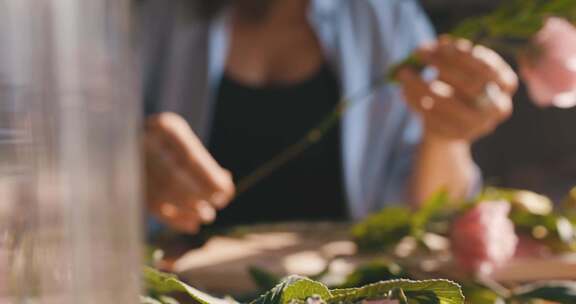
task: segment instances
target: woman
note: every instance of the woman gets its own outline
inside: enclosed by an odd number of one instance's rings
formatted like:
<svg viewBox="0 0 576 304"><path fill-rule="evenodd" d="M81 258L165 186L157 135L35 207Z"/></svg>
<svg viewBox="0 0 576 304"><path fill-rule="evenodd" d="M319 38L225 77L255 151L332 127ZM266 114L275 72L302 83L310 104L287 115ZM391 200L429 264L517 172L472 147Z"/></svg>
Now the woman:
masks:
<svg viewBox="0 0 576 304"><path fill-rule="evenodd" d="M350 101L355 104L343 115L340 126L328 133L324 139L252 189L242 194L218 216L222 223L231 223L300 218L348 217L359 218L389 203L408 201L416 204L441 187L445 187L453 198L461 198L472 193L478 185L479 175L470 154L470 144L490 132L511 114L511 97L516 89L517 79L511 68L494 52L466 41L443 37L436 40L428 20L414 0L241 0L231 1L151 0L144 4L144 26L145 94L148 112L146 140L148 187L148 200L154 214L174 228L195 233L200 225L214 220L216 211L233 199L234 189L231 174L220 166L230 170L237 180L296 140L333 108L339 99L364 92L394 64L416 51L423 61L437 70L435 78L424 80L417 71L405 67L398 74L400 85L388 84L378 87L370 96Z"/></svg>

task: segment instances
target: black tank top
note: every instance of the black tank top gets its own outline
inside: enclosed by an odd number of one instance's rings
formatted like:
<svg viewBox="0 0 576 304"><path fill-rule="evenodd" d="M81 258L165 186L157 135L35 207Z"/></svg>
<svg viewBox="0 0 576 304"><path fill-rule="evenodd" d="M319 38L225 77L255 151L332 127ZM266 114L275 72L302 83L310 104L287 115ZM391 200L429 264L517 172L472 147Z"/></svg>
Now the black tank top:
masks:
<svg viewBox="0 0 576 304"><path fill-rule="evenodd" d="M209 147L212 154L221 166L231 171L236 181L247 175L260 165L288 147L299 139L333 109L340 98L339 85L335 75L328 65L324 65L312 77L296 84L286 86L278 85L263 87L253 87L240 83L225 75L222 80L218 92ZM301 220L345 219L347 214L342 181L340 138L340 126L334 128L320 141L251 189L240 195L225 209L220 212L215 225L222 226L263 222Z"/></svg>

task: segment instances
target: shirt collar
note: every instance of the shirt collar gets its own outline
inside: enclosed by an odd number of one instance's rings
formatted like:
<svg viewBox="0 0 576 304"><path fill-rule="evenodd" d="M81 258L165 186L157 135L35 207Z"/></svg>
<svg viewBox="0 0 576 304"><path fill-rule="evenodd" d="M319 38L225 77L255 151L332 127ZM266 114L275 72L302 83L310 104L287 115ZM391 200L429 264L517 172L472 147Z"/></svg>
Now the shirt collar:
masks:
<svg viewBox="0 0 576 304"><path fill-rule="evenodd" d="M337 9L340 4L341 0L312 0L311 2L310 13L313 15L324 17L332 15L336 9Z"/></svg>

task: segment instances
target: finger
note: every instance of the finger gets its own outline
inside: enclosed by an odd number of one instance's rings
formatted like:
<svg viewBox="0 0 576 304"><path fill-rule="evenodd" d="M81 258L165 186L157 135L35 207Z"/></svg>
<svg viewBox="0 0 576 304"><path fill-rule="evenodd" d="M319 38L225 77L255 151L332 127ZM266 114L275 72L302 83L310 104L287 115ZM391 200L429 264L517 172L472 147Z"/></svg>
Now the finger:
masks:
<svg viewBox="0 0 576 304"><path fill-rule="evenodd" d="M191 192L179 179L174 177L174 172L180 170L176 168L160 174L149 174L146 180L147 190L147 201L153 204L155 202L168 203L185 211L188 209L193 211L193 215L198 216L203 223L209 223L213 222L216 216L216 212L212 206L207 202L199 199L192 194L195 192Z"/></svg>
<svg viewBox="0 0 576 304"><path fill-rule="evenodd" d="M169 227L177 231L190 234L196 234L200 231L201 227L201 224L197 222L190 221L190 219L177 218L172 220L168 223Z"/></svg>
<svg viewBox="0 0 576 304"><path fill-rule="evenodd" d="M494 83L488 83L485 88L484 95L489 101L483 111L487 115L491 117L499 123L509 118L513 111L513 104L511 95L502 91L500 87Z"/></svg>
<svg viewBox="0 0 576 304"><path fill-rule="evenodd" d="M437 67L439 70L442 69L458 78L463 78L476 85L476 92L480 92L485 83L492 81L501 86L504 91L511 93L515 91L517 87L518 79L512 68L495 52L483 46L473 46L471 42L461 39L453 39L448 36L442 36L439 40L438 44L433 48L424 48L418 52L422 60Z"/></svg>
<svg viewBox="0 0 576 304"><path fill-rule="evenodd" d="M415 71L409 68L403 68L397 72L397 76L402 85L402 90L406 100L408 104L414 111L419 112L423 112L431 108L436 101L434 100L432 96L427 96L426 93L428 90L427 85ZM426 98L425 102L422 101Z"/></svg>
<svg viewBox="0 0 576 304"><path fill-rule="evenodd" d="M148 124L153 132L157 132L166 147L172 151L172 156L177 163L181 165L183 169L187 170L200 186L199 193L203 198L219 207L224 206L230 199L233 195L233 185L230 174L219 166L192 131L185 120L175 114L164 113L151 118Z"/></svg>
<svg viewBox="0 0 576 304"><path fill-rule="evenodd" d="M213 206L209 203L195 196L193 191L188 188L186 183L182 183L181 180L175 172L182 171L177 168L173 168L167 171L164 171L160 174L149 174L146 180L147 192L147 200L149 204L154 204L155 202L168 203L177 207L184 211L191 209L197 214L201 221L201 222L206 224L214 221L216 216L216 212Z"/></svg>
<svg viewBox="0 0 576 304"><path fill-rule="evenodd" d="M473 100L483 89L484 83L479 81L473 81L472 76L464 70L459 68L451 63L449 64L435 56L430 56L427 61L428 63L436 68L438 72L438 80L448 84L455 89L456 93L466 100Z"/></svg>
<svg viewBox="0 0 576 304"><path fill-rule="evenodd" d="M193 233L198 233L201 223L198 214L194 210L190 209L186 211L172 204L168 203L159 203L152 206L151 210L153 214L160 220L172 228L182 232Z"/></svg>
<svg viewBox="0 0 576 304"><path fill-rule="evenodd" d="M420 76L411 71L399 71L399 79L403 82L406 98L411 107L421 114L428 130L432 131L450 138L463 139L476 138L494 129L498 121L482 111L472 109L456 98L451 94L449 86L438 81L435 81L429 84L423 81ZM434 104L429 107L424 106L426 100L431 100Z"/></svg>
<svg viewBox="0 0 576 304"><path fill-rule="evenodd" d="M425 82L418 74L411 70L406 69L399 72L399 78L402 82L404 86L403 88L408 101L416 110L426 116L434 116L442 118L440 119L452 120L462 126L472 126L479 118L482 114L477 111L470 108L461 102L455 97L453 89L444 83L437 81L430 83ZM430 99L434 101L434 105L430 107L426 106L426 99Z"/></svg>
<svg viewBox="0 0 576 304"><path fill-rule="evenodd" d="M493 87L494 82L485 83L471 78L469 74L463 73L464 69L459 69L454 65L449 64L446 60L441 60L435 56L431 56L428 61L438 68L439 74L438 79L454 88L456 96L462 100L468 100L471 106L478 107L476 103L478 96L486 96L485 101L490 101L482 107L486 115L495 115L501 121L508 118L512 111L511 96L498 87ZM465 46L460 49L466 49L469 44L465 41L460 44Z"/></svg>
<svg viewBox="0 0 576 304"><path fill-rule="evenodd" d="M498 85L507 93L513 93L517 90L518 84L518 77L510 65L507 64L504 59L493 50L481 45L476 45L471 52L472 57L478 60L478 61L473 62L477 64L479 71L483 72L485 77L495 80ZM471 66L473 61L470 61Z"/></svg>
<svg viewBox="0 0 576 304"><path fill-rule="evenodd" d="M186 208L191 208L195 210L203 224L207 224L212 223L216 218L216 211L214 207L207 201L200 200L198 201L191 201L184 204L179 208L185 209Z"/></svg>
<svg viewBox="0 0 576 304"><path fill-rule="evenodd" d="M175 114L169 113L163 113L148 119L148 123L149 129L157 134L157 138L161 139L165 147L174 153L171 155L175 161L186 168L191 170L196 176L209 178L201 181L207 181L221 170L220 166L214 160L197 137L193 133L186 122L182 118Z"/></svg>
<svg viewBox="0 0 576 304"><path fill-rule="evenodd" d="M176 201L183 201L195 199L201 199L201 187L194 178L193 178L170 157L169 151L164 148L155 134L149 134L146 139L146 158L147 180L148 187L152 191L163 193L165 200Z"/></svg>

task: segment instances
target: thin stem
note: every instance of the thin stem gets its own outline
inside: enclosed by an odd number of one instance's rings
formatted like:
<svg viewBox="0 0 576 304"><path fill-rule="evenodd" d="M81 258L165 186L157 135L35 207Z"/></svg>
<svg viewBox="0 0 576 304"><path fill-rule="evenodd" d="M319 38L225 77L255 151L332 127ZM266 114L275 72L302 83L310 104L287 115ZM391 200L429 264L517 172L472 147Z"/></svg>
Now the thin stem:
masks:
<svg viewBox="0 0 576 304"><path fill-rule="evenodd" d="M327 133L337 125L343 115L351 106L359 104L361 102L352 102L355 100L366 100L368 96L372 95L374 91L386 82L387 77L381 77L369 85L369 87L358 93L348 98L345 97L339 100L339 101L331 112L321 119L317 126L309 130L304 136L294 143L244 177L239 180L237 184L237 195L241 195L252 188L261 181L269 176L287 163L298 157L309 148L323 139Z"/></svg>

